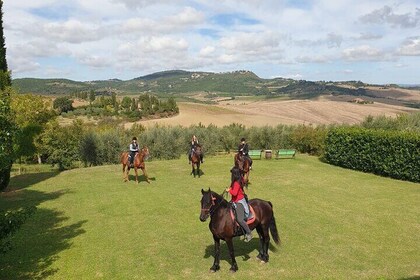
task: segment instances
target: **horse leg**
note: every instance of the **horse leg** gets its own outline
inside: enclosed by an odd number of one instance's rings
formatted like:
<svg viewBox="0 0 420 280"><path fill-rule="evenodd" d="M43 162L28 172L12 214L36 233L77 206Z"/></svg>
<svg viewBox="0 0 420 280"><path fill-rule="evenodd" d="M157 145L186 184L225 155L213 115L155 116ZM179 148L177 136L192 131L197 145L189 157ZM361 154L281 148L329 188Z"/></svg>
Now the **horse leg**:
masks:
<svg viewBox="0 0 420 280"><path fill-rule="evenodd" d="M126 182L127 182L126 174L124 173L126 173L125 170L126 165L124 163L123 166L123 170L122 168L123 174L123 181Z"/></svg>
<svg viewBox="0 0 420 280"><path fill-rule="evenodd" d="M210 269L211 272L215 272L219 270L220 268L220 264L219 266L220 260L220 239L216 237L213 234L214 244L215 253L214 256L214 261L213 265Z"/></svg>
<svg viewBox="0 0 420 280"><path fill-rule="evenodd" d="M197 166L197 173L198 177L202 176L200 174L200 161L198 161Z"/></svg>
<svg viewBox="0 0 420 280"><path fill-rule="evenodd" d="M138 178L138 168L136 167L134 167L135 173L135 177L136 183L139 183Z"/></svg>
<svg viewBox="0 0 420 280"><path fill-rule="evenodd" d="M234 251L233 242L232 238L226 238L226 242L228 247L230 256L231 258L232 264L230 270L231 272L235 272L239 269L238 268L235 258Z"/></svg>
<svg viewBox="0 0 420 280"><path fill-rule="evenodd" d="M263 252L262 261L264 262L268 262L269 260L269 256L268 251L270 239L269 233L269 229L268 225L262 225L263 241Z"/></svg>
<svg viewBox="0 0 420 280"><path fill-rule="evenodd" d="M257 256L258 259L262 261L263 261L264 249L264 238L263 231L261 227L261 225L260 225L256 227L257 232L259 236L259 240L260 244L259 253Z"/></svg>
<svg viewBox="0 0 420 280"><path fill-rule="evenodd" d="M150 181L146 172L145 167L140 169L142 170L142 171L145 178L146 178L146 182L150 184Z"/></svg>
<svg viewBox="0 0 420 280"><path fill-rule="evenodd" d="M195 170L194 162L192 162L192 172L191 172L194 177L196 177Z"/></svg>

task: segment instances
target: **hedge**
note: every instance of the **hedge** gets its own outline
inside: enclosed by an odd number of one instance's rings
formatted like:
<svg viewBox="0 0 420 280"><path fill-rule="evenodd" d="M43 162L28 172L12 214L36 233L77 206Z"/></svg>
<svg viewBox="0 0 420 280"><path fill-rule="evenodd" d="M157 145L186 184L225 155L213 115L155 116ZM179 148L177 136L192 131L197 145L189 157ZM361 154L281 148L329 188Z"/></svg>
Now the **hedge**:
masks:
<svg viewBox="0 0 420 280"><path fill-rule="evenodd" d="M324 159L329 163L339 166L394 178L416 182L420 182L420 134L412 132L391 131L379 130L371 130L355 127L349 128L343 127L330 130L326 137Z"/></svg>

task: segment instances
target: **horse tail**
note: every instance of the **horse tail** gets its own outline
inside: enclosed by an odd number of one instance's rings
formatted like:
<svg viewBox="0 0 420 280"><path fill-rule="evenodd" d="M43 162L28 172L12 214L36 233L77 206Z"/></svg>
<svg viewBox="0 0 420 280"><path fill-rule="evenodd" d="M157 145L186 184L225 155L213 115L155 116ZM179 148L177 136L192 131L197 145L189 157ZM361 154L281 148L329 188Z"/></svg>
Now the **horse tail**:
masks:
<svg viewBox="0 0 420 280"><path fill-rule="evenodd" d="M280 238L278 232L274 215L274 212L271 213L273 213L272 217L270 221L269 228L271 235L273 239L276 244L280 244ZM273 206L271 202L268 202L271 207L272 209L273 207Z"/></svg>

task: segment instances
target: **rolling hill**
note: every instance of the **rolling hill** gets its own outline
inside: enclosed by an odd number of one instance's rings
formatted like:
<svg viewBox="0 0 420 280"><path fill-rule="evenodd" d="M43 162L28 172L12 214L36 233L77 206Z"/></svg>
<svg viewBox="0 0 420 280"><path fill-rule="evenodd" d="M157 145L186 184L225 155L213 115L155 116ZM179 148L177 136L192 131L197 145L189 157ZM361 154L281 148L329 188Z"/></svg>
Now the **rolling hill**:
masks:
<svg viewBox="0 0 420 280"><path fill-rule="evenodd" d="M152 93L162 97L170 95L178 97L188 98L198 93L205 94L208 101L220 97L245 96L264 96L268 98L286 97L292 99L306 99L318 97L322 95L363 97L384 103L420 108L420 90L404 88L394 85L385 86L381 85L371 85L358 81L334 82L297 80L281 78L265 79L259 77L251 71L242 70L222 73L202 72L194 72L179 70L173 70L159 72L124 81L117 79L90 81L83 82L64 79L43 79L29 78L13 79L13 86L19 93L30 93L46 95L68 95L80 92L94 91L98 94L108 94L112 92L122 95L131 95L143 93Z"/></svg>

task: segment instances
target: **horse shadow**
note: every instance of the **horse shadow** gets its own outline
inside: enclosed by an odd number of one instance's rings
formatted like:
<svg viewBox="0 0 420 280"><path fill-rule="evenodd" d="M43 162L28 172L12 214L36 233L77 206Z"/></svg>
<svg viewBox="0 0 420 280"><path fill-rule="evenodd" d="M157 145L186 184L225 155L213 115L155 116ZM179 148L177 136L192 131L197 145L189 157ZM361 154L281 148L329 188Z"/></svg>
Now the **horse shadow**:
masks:
<svg viewBox="0 0 420 280"><path fill-rule="evenodd" d="M235 254L235 258L241 257L242 261L247 261L251 258L250 254L255 250L260 250L260 244L259 240L258 235L253 238L250 242L246 243L238 238L234 238L233 241L234 250ZM231 261L228 248L226 242L221 242L220 247L220 260L224 260L230 263ZM214 243L206 247L203 258L207 258L214 257ZM272 253L277 252L278 248L276 247L270 242L269 249Z"/></svg>
<svg viewBox="0 0 420 280"><path fill-rule="evenodd" d="M138 178L139 183L142 182L147 182L147 180L145 176L143 175L139 175ZM134 174L130 174L128 178L129 178L129 181L135 181L135 176ZM149 181L156 181L156 177L148 177Z"/></svg>
<svg viewBox="0 0 420 280"><path fill-rule="evenodd" d="M198 172L199 173L194 176L194 175L192 172L189 174L195 177L200 177L206 174L201 170L203 169L199 169Z"/></svg>

